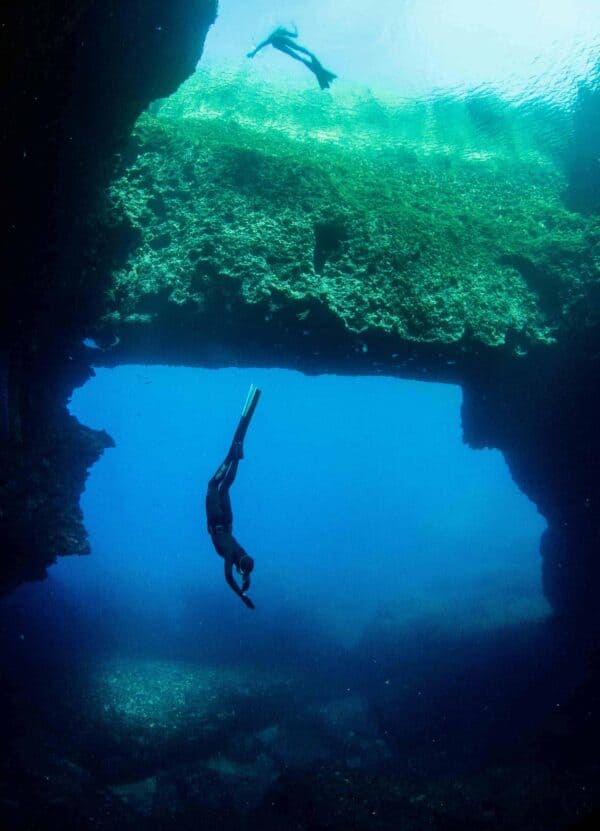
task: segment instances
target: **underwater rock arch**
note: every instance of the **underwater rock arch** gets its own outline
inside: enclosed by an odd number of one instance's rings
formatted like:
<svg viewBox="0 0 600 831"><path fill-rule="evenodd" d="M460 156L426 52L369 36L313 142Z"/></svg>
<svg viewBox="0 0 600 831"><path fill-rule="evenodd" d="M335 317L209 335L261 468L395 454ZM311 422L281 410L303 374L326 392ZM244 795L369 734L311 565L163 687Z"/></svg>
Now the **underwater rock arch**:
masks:
<svg viewBox="0 0 600 831"><path fill-rule="evenodd" d="M544 587L556 611L571 615L593 613L600 578L597 551L600 534L600 443L598 431L600 230L597 216L569 211L563 203L564 180L558 165L541 152L533 173L519 157L497 148L486 156L407 148L388 152L383 163L353 146L304 144L300 159L293 136L213 120L183 120L169 103L140 118L131 144L125 140L139 111L190 75L217 7L213 0L180 0L168 3L117 2L108 18L94 2L65 4L71 14L48 12L47 31L61 36L29 44L27 31L37 3L13 4L12 24L24 51L13 68L46 97L38 115L15 82L3 107L28 114L9 134L12 164L30 141L34 166L19 164L8 178L18 220L11 251L15 274L2 289L2 386L8 390L8 412L0 449L0 538L4 554L0 577L3 589L41 575L58 554L85 553L88 544L78 504L88 470L111 438L78 424L65 409L71 390L89 377L91 360L108 365L132 361L210 366L273 365L314 373L381 374L458 383L464 388L463 437L473 447L496 447L504 453L515 480L549 522L542 543ZM506 134L524 141L531 127L514 111ZM211 95L211 77L198 76L181 95ZM80 342L91 333L105 349L91 353ZM473 101L461 111L455 117L469 119ZM50 119L52 141L48 142L44 119ZM31 214L31 193L39 197ZM83 35L89 54L78 47ZM48 229L48 215L59 217Z"/></svg>

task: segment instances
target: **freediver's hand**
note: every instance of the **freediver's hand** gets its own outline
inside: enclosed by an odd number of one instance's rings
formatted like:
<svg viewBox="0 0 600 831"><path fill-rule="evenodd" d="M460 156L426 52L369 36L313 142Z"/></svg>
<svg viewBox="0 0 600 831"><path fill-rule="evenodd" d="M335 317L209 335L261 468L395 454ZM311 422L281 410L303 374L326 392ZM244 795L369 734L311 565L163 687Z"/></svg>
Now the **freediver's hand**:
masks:
<svg viewBox="0 0 600 831"><path fill-rule="evenodd" d="M247 607L247 608L251 609L255 609L255 606L249 597L248 598L245 594L241 594L243 595L240 595L242 600Z"/></svg>

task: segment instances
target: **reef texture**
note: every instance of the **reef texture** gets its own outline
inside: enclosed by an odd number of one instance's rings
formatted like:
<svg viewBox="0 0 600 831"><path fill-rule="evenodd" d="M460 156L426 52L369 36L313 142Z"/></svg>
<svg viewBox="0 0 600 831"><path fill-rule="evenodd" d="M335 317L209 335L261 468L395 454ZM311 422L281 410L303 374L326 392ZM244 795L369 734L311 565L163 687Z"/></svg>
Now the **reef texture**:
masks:
<svg viewBox="0 0 600 831"><path fill-rule="evenodd" d="M514 477L549 521L542 545L545 591L557 610L572 613L593 606L599 577L597 561L600 445L597 437L598 325L600 314L600 221L593 211L577 213L568 207L569 124L541 106L522 110L489 97L406 106L364 96L334 102L314 94L272 89L239 75L227 77L198 72L175 96L138 120L130 158L113 185L114 219L135 242L126 265L114 273L98 335L105 344L120 342L104 352L101 361L164 360L202 365L265 364L296 367L308 372L378 373L459 382L464 388L463 420L466 440L475 447L496 446L504 452Z"/></svg>
<svg viewBox="0 0 600 831"><path fill-rule="evenodd" d="M206 31L216 15L216 0L110 0L62 0L54 3L10 0L3 4L0 43L4 64L0 119L2 140L3 226L6 264L0 288L0 590L41 575L58 554L86 553L88 546L78 502L89 467L112 440L105 434L84 428L68 414L66 404L73 388L92 374L80 340L99 314L111 264L118 265L127 242L104 222L105 191L136 118L151 101L172 92L192 72L200 56Z"/></svg>
<svg viewBox="0 0 600 831"><path fill-rule="evenodd" d="M154 330L191 321L201 324L218 316L221 329L224 295L236 312L241 306L260 321L265 343L271 343L279 317L291 308L302 317L304 336L313 339L312 311L318 309L331 320L334 330L369 341L442 346L448 352L491 346L518 357L534 347L553 344L568 330L597 324L598 310L589 304L590 292L597 291L600 226L595 216L583 218L564 207L565 175L542 140L546 131L568 125L548 125L548 113L524 114L490 98L406 107L370 100L371 112L361 100L339 101L326 112L308 97L288 101L286 91L251 84L241 76L233 76L228 83L199 72L178 94L137 123L135 156L114 188L114 199L138 241L127 267L117 272L111 289L116 322L126 339L150 322ZM239 107L216 118L228 86ZM375 103L385 114L373 119ZM331 119L336 120L336 132L328 134Z"/></svg>

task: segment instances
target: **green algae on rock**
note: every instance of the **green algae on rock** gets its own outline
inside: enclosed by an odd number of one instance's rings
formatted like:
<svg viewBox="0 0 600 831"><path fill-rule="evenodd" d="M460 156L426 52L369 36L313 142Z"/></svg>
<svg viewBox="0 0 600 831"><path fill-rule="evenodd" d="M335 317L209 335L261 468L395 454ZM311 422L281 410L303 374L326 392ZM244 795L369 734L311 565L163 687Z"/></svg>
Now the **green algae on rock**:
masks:
<svg viewBox="0 0 600 831"><path fill-rule="evenodd" d="M107 320L127 342L129 329L170 330L191 325L212 332L216 321L249 320L259 325L251 337L264 338L283 310L295 309L298 330L309 331L317 308L349 334L391 338L391 342L448 345L463 341L496 347L519 342L520 348L553 343L563 327L568 326L589 283L597 279L598 227L562 207L560 196L565 184L549 150L545 152L525 116L499 107L505 130L487 136L473 124L474 102L436 102L426 105L380 103L374 118L375 97L351 102L355 110L336 104L341 119L334 132L324 103L316 113L312 95L282 94L278 112L272 90L236 75L227 81L199 72L178 94L139 119L136 129L137 155L113 186L115 208L135 229L139 242L126 267L114 274ZM228 89L239 109L223 105ZM201 107L192 106L202 90Z"/></svg>

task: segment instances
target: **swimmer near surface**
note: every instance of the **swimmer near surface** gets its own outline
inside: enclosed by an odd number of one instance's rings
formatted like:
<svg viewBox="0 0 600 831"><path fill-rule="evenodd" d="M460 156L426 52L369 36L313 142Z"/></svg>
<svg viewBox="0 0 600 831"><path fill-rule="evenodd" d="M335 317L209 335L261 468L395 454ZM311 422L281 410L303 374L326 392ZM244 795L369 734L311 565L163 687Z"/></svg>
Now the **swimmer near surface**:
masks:
<svg viewBox="0 0 600 831"><path fill-rule="evenodd" d="M302 46L294 40L299 36L297 30L292 31L280 25L266 38L262 41L251 51L247 53L247 58L253 58L260 50L269 45L285 54L302 63L315 75L321 89L326 89L337 76L325 68L311 51Z"/></svg>

